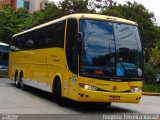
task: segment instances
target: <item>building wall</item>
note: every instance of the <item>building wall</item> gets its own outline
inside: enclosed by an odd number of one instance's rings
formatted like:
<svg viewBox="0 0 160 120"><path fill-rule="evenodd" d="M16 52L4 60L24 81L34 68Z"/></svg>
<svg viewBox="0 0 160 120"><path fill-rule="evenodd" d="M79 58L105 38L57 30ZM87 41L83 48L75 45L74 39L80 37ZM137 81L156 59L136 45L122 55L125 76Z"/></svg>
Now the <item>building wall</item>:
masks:
<svg viewBox="0 0 160 120"><path fill-rule="evenodd" d="M16 0L11 0L11 5L14 7L16 7Z"/></svg>
<svg viewBox="0 0 160 120"><path fill-rule="evenodd" d="M16 6L16 0L0 0L0 5L7 4L8 4L14 7Z"/></svg>
<svg viewBox="0 0 160 120"><path fill-rule="evenodd" d="M10 0L0 0L0 4L2 5L3 4L10 4Z"/></svg>
<svg viewBox="0 0 160 120"><path fill-rule="evenodd" d="M30 4L30 8L29 6L30 12L31 12L39 10L43 8L43 4L46 2L48 2L48 0L29 0Z"/></svg>
<svg viewBox="0 0 160 120"><path fill-rule="evenodd" d="M42 5L46 2L48 2L48 0L17 0L16 4L17 8L25 7L26 8L31 12L39 10L45 7L42 7L45 5Z"/></svg>
<svg viewBox="0 0 160 120"><path fill-rule="evenodd" d="M12 5L11 0L0 0L0 5L7 4L8 4Z"/></svg>
<svg viewBox="0 0 160 120"><path fill-rule="evenodd" d="M3 0L0 0L0 7L3 3Z"/></svg>
<svg viewBox="0 0 160 120"><path fill-rule="evenodd" d="M50 0L0 0L0 5L5 4L9 4L14 7L18 8L22 8L20 7L24 8L23 7L27 9L31 12L39 10L44 9L45 4L44 6L44 4Z"/></svg>

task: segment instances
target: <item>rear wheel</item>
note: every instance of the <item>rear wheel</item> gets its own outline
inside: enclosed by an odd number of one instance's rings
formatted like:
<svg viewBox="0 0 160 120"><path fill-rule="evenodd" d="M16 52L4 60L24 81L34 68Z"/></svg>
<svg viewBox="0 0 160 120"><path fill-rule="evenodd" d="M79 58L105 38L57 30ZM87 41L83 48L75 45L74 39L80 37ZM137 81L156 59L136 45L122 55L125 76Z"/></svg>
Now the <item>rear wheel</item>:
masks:
<svg viewBox="0 0 160 120"><path fill-rule="evenodd" d="M19 88L20 88L20 81L18 77L18 72L16 70L14 78L15 84L16 87Z"/></svg>
<svg viewBox="0 0 160 120"><path fill-rule="evenodd" d="M20 79L20 86L22 90L25 90L26 86L25 87L23 74L22 72L20 75L19 81Z"/></svg>
<svg viewBox="0 0 160 120"><path fill-rule="evenodd" d="M58 80L56 86L56 96L57 102L59 106L64 106L65 104L64 98L62 97L62 93L61 84L60 80Z"/></svg>

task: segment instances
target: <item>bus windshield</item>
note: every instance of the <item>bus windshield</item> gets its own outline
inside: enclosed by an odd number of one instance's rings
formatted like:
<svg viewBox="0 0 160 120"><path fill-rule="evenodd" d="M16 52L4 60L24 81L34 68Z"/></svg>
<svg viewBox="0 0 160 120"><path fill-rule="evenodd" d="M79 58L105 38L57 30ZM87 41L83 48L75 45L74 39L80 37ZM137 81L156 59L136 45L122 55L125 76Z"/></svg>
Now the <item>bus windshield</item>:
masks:
<svg viewBox="0 0 160 120"><path fill-rule="evenodd" d="M118 23L106 21L81 19L80 22L80 33L81 31L83 35L82 42L82 50L80 60L80 74L82 75L100 77L116 77L129 78L127 77L134 78L141 78L142 76L143 61L142 56L142 50L140 38L137 26L135 25L131 25L123 23Z"/></svg>

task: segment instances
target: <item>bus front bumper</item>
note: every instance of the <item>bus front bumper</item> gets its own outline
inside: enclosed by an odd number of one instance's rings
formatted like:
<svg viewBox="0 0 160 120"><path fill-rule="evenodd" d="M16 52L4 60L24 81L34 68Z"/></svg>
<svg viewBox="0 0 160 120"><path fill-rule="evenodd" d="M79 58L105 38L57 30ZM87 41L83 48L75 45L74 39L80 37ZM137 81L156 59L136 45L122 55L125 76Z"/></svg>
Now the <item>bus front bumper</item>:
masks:
<svg viewBox="0 0 160 120"><path fill-rule="evenodd" d="M78 96L77 101L82 102L115 102L130 103L139 103L139 102L141 98L142 92L128 93L130 92L126 93L122 93L106 92L96 91L86 90L82 90L81 88L81 92L78 93Z"/></svg>

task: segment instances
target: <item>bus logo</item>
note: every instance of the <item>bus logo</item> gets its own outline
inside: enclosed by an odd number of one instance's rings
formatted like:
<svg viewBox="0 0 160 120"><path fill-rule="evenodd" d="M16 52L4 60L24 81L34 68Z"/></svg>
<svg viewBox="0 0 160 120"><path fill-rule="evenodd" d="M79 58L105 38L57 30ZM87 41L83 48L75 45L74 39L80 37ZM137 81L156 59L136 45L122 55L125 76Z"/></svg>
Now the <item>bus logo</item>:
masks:
<svg viewBox="0 0 160 120"><path fill-rule="evenodd" d="M116 92L117 88L117 86L113 86L113 92Z"/></svg>

